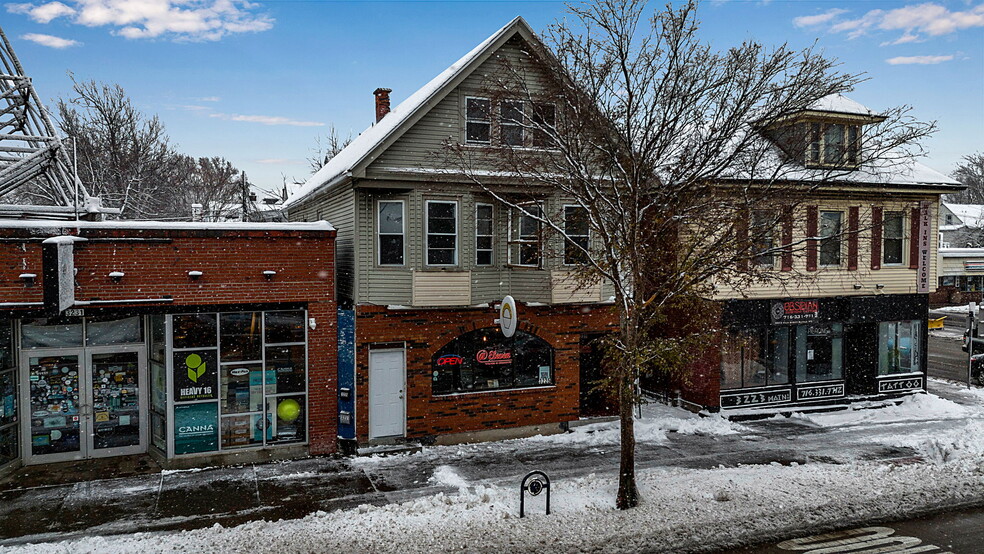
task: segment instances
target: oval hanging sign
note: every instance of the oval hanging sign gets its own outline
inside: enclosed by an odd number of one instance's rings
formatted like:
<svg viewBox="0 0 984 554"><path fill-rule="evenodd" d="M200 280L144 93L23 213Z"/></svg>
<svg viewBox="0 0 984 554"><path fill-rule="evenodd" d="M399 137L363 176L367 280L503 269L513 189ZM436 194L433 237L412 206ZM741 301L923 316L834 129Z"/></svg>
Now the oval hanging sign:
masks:
<svg viewBox="0 0 984 554"><path fill-rule="evenodd" d="M516 303L512 296L506 295L502 301L499 313L499 322L501 331L505 337L512 337L517 329L518 325L518 313L516 307Z"/></svg>

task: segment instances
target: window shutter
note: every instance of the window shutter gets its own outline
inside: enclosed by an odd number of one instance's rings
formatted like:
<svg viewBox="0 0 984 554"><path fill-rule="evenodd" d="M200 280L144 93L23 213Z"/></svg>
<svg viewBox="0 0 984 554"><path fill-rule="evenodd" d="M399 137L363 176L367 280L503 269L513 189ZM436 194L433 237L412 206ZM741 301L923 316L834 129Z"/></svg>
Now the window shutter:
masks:
<svg viewBox="0 0 984 554"><path fill-rule="evenodd" d="M854 271L858 270L858 249L859 211L859 207L854 206L849 208L848 223L848 271Z"/></svg>
<svg viewBox="0 0 984 554"><path fill-rule="evenodd" d="M883 226L883 209L880 207L873 207L871 221L872 228L871 241L871 269L876 270L880 269L881 263L882 238Z"/></svg>
<svg viewBox="0 0 984 554"><path fill-rule="evenodd" d="M749 213L745 210L741 210L738 214L735 231L736 235L736 250L739 254L738 267L740 271L748 271L749 267L749 259L752 253L752 249L748 239L749 231Z"/></svg>
<svg viewBox="0 0 984 554"><path fill-rule="evenodd" d="M816 237L818 233L818 206L807 206L807 212L806 233L808 238L806 248L806 259L807 271L817 271L818 243Z"/></svg>
<svg viewBox="0 0 984 554"><path fill-rule="evenodd" d="M793 253L792 249L793 235L793 209L790 205L783 208L781 224L781 239L782 243L781 266L781 271L791 271L793 264Z"/></svg>
<svg viewBox="0 0 984 554"><path fill-rule="evenodd" d="M909 255L910 269L918 269L919 248L918 247L919 224L920 216L919 208L911 208L910 213L910 251Z"/></svg>

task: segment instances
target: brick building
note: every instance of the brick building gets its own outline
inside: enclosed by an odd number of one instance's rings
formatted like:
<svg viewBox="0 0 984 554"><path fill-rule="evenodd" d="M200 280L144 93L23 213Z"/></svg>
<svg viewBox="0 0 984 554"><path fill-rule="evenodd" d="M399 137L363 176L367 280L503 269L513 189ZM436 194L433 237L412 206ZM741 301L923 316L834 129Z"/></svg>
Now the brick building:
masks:
<svg viewBox="0 0 984 554"><path fill-rule="evenodd" d="M338 228L339 370L339 436L355 443L381 443L407 440L450 441L561 430L572 419L610 407L590 395L599 371L592 339L611 330L617 320L609 302L613 292L606 283L577 288L573 282L577 261L565 249L565 239L543 233L540 223L526 212L505 207L461 175L451 175L436 155L446 139L470 147L492 149L507 147L538 148L540 137L514 124L515 113L534 113L550 120L554 106L522 99L491 99L483 79L502 70L502 63L526 64L530 80L542 69L530 62L528 46L538 40L526 22L517 17L391 111L388 88L374 91L376 121L289 198L284 206L291 221L330 220ZM584 211L547 189L530 204L530 209L564 214L571 227L564 232L592 245ZM518 301L519 331L509 338L495 326L497 304L508 294Z"/></svg>
<svg viewBox="0 0 984 554"><path fill-rule="evenodd" d="M18 221L0 222L0 473L24 465L146 452L172 467L329 453L336 449L336 340L334 285L334 229L324 222L299 224Z"/></svg>

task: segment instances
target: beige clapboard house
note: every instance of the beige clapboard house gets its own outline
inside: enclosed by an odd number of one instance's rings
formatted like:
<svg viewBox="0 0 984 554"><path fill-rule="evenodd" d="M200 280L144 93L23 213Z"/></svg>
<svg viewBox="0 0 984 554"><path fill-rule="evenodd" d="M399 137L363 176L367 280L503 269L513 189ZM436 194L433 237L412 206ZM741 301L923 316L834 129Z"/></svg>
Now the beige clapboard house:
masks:
<svg viewBox="0 0 984 554"><path fill-rule="evenodd" d="M731 413L837 403L925 389L928 294L937 288L938 218L941 194L961 189L961 184L912 160L891 163L863 162L863 128L883 119L867 108L840 95L825 98L787 121L799 127L796 136L806 137L799 149L784 149L803 168L798 180L809 186L813 174L825 175L808 197L786 208L770 243L772 253L758 259L786 279L765 281L740 292L720 290L723 329L719 354L701 361L703 379L695 379L684 395L699 406L718 407ZM823 169L838 169L833 178Z"/></svg>

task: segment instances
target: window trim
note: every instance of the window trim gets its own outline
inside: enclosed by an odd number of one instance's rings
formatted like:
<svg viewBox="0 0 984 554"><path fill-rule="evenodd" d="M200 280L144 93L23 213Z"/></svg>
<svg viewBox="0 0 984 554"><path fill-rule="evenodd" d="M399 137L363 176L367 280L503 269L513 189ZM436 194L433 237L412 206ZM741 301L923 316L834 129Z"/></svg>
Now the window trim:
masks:
<svg viewBox="0 0 984 554"><path fill-rule="evenodd" d="M498 141L500 146L512 148L523 148L527 147L526 119L527 117L526 109L527 101L516 99L501 99L498 104L498 124L499 130ZM506 127L518 129L520 138L518 144L507 144L504 139ZM505 120L504 107L508 104L518 107L520 113L519 120Z"/></svg>
<svg viewBox="0 0 984 554"><path fill-rule="evenodd" d="M475 209L474 223L475 235L475 267L494 267L496 256L495 253L495 208L493 204L484 202L475 202ZM491 225L490 234L484 235L479 235L478 219L478 210L482 207L488 207L490 212L490 216L489 220ZM477 240L482 237L489 237L491 242L491 247L487 249L483 248L479 248ZM478 258L479 251L490 253L490 260L488 264L479 263Z"/></svg>
<svg viewBox="0 0 984 554"><path fill-rule="evenodd" d="M485 146L491 146L493 143L493 119L494 107L491 98L476 96L468 96L466 95L464 99L464 142L466 145ZM468 112L468 100L483 100L489 102L488 119L478 119L470 118ZM489 141L480 141L470 140L468 136L468 123L480 123L489 125Z"/></svg>
<svg viewBox="0 0 984 554"><path fill-rule="evenodd" d="M564 204L562 208L564 216L564 242L563 265L569 267L584 265L585 262L569 262L567 249L569 245L569 238L587 238L587 249L590 249L591 243L591 238L590 221L588 221L587 235L572 235L567 232L567 209L571 208L583 210L587 216L588 211L585 207L578 204ZM581 254L578 250L577 254Z"/></svg>
<svg viewBox="0 0 984 554"><path fill-rule="evenodd" d="M900 209L898 210L887 210L883 211L882 222L882 243L881 248L882 259L881 261L882 267L898 267L905 266L907 262L906 257L906 217L905 210ZM889 214L898 214L900 223L899 235L896 239L900 241L901 254L900 261L891 263L886 261L888 233L885 225L889 219Z"/></svg>
<svg viewBox="0 0 984 554"><path fill-rule="evenodd" d="M818 267L836 268L844 265L843 238L844 232L843 228L844 220L844 210L818 210L818 225L817 232L818 236L817 245L817 263ZM825 239L822 234L823 228L823 213L837 213L839 216L839 228L837 233L831 237ZM836 264L823 264L823 248L825 240L837 242L837 258L838 260Z"/></svg>
<svg viewBox="0 0 984 554"><path fill-rule="evenodd" d="M807 127L807 139L803 159L805 167L822 168L856 168L860 166L861 142L861 125L857 123L830 121L809 121L805 123ZM825 138L829 127L839 125L844 128L842 145L841 160L827 160L827 146Z"/></svg>
<svg viewBox="0 0 984 554"><path fill-rule="evenodd" d="M460 237L460 217L459 202L455 200L428 199L424 201L424 210L423 217L424 223L423 262L426 267L457 267L459 263ZM454 236L454 246L452 254L452 263L448 264L433 264L429 262L429 238L431 234L429 227L430 223L429 218L429 206L432 204L451 204L454 208L454 220L455 230L453 234L449 233L432 233L436 236Z"/></svg>
<svg viewBox="0 0 984 554"><path fill-rule="evenodd" d="M516 223L517 226L519 222L518 217L524 217L525 207L530 206L534 207L540 212L542 218L543 208L543 201L535 201L533 202L517 204L517 208L511 208L509 215L507 233L507 265L511 267L524 268L533 268L538 269L543 267L543 243L541 235L542 233L542 222L534 219L538 228L537 233L537 238L533 241L525 240L521 240L517 233L515 240L513 235L514 225L514 214L517 218ZM537 244L537 264L523 264L513 260L513 245Z"/></svg>
<svg viewBox="0 0 984 554"><path fill-rule="evenodd" d="M375 240L376 252L375 260L378 267L405 267L407 264L407 243L406 238L407 232L407 225L406 200L400 199L376 199L376 206L375 214L376 226L376 236ZM401 231L400 236L403 237L402 246L402 263L398 264L388 263L382 263L381 236L380 225L381 221L380 214L380 206L384 203L399 203L401 206ZM396 235L396 233L386 233L387 236Z"/></svg>

